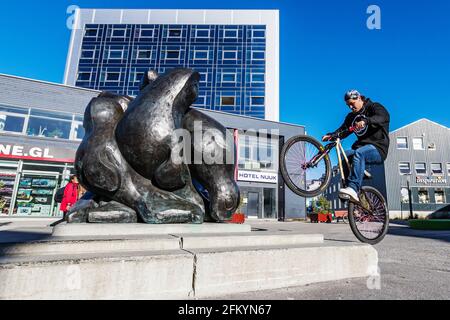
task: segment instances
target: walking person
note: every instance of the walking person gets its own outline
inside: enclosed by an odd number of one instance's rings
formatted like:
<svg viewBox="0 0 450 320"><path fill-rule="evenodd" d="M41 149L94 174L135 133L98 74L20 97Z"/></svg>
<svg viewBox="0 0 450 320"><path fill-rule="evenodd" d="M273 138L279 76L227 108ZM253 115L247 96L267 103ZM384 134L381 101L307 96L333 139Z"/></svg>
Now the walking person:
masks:
<svg viewBox="0 0 450 320"><path fill-rule="evenodd" d="M64 195L60 206L60 210L64 212L64 217L65 219L66 215L73 206L78 201L79 197L79 191L80 186L76 175L72 175L70 178L70 181L66 186L64 190Z"/></svg>

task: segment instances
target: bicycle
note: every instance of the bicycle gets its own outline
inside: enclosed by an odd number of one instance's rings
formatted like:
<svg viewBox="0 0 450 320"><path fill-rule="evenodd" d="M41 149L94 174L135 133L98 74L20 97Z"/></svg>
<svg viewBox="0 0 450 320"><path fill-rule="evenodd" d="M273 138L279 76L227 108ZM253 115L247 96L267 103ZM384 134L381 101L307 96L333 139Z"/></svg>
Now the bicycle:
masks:
<svg viewBox="0 0 450 320"><path fill-rule="evenodd" d="M354 132L356 128L352 127L334 135L329 141L331 142L324 146L318 141L312 137L305 135L294 136L286 142L281 151L280 162L281 174L290 190L296 194L303 197L312 198L317 196L324 192L330 185L332 169L329 154L336 147L339 169L341 173L342 186L346 187L346 180L341 153L350 172L351 166L342 145L339 136L343 133L347 133ZM354 202L349 199L348 212L348 221L352 231L359 241L370 244L376 244L383 240L388 230L389 224L389 215L386 201L381 193L373 187L363 186L359 194L359 202ZM365 170L365 178L372 178L371 174Z"/></svg>

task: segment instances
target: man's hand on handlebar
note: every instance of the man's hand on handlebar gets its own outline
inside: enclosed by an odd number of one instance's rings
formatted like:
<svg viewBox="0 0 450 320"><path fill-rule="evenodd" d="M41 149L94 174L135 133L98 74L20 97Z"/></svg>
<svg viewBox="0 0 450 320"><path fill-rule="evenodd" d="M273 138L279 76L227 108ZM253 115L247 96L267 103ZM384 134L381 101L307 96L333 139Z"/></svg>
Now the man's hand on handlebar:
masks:
<svg viewBox="0 0 450 320"><path fill-rule="evenodd" d="M326 134L328 135L326 135L322 137L322 141L325 142L330 141L332 139L332 135Z"/></svg>

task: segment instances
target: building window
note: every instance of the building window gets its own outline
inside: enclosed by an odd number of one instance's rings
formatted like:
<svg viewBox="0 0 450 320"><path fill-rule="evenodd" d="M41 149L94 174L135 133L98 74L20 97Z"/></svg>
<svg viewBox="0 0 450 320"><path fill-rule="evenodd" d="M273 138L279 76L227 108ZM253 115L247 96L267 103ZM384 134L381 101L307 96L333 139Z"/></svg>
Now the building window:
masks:
<svg viewBox="0 0 450 320"><path fill-rule="evenodd" d="M104 81L119 82L120 80L120 73L118 72L107 72L106 75L106 80Z"/></svg>
<svg viewBox="0 0 450 320"><path fill-rule="evenodd" d="M141 80L142 80L144 76L144 72L135 72L134 75L134 77L133 81L136 82L141 82Z"/></svg>
<svg viewBox="0 0 450 320"><path fill-rule="evenodd" d="M224 52L223 50L223 60L237 60L237 51L229 51L225 50Z"/></svg>
<svg viewBox="0 0 450 320"><path fill-rule="evenodd" d="M126 29L113 29L112 33L112 37L117 38L125 38L126 33Z"/></svg>
<svg viewBox="0 0 450 320"><path fill-rule="evenodd" d="M263 73L252 73L251 76L251 82L254 83L264 83L265 81L265 74Z"/></svg>
<svg viewBox="0 0 450 320"><path fill-rule="evenodd" d="M444 191L440 190L436 190L435 193L435 203L438 204L444 204L446 203L445 199L445 195Z"/></svg>
<svg viewBox="0 0 450 320"><path fill-rule="evenodd" d="M208 73L206 72L199 72L200 76L200 83L207 83L208 81Z"/></svg>
<svg viewBox="0 0 450 320"><path fill-rule="evenodd" d="M8 132L19 133L23 133L24 125L25 121L25 117L21 116L16 116L4 114L0 113L0 132Z"/></svg>
<svg viewBox="0 0 450 320"><path fill-rule="evenodd" d="M204 96L199 96L196 101L195 104L196 105L201 106L205 106L206 104L206 97Z"/></svg>
<svg viewBox="0 0 450 320"><path fill-rule="evenodd" d="M168 50L170 51L166 51L166 59L169 60L178 60L180 57L180 51L172 50Z"/></svg>
<svg viewBox="0 0 450 320"><path fill-rule="evenodd" d="M252 33L252 37L256 39L261 39L265 38L265 31L263 30L253 30Z"/></svg>
<svg viewBox="0 0 450 320"><path fill-rule="evenodd" d="M420 190L418 191L419 203L422 204L428 204L430 203L429 194L427 190Z"/></svg>
<svg viewBox="0 0 450 320"><path fill-rule="evenodd" d="M206 29L197 29L196 32L196 38L210 38L210 30Z"/></svg>
<svg viewBox="0 0 450 320"><path fill-rule="evenodd" d="M423 163L419 162L421 163L416 163L415 166L416 174L419 175L426 175L427 173L426 167L426 163Z"/></svg>
<svg viewBox="0 0 450 320"><path fill-rule="evenodd" d="M89 72L79 72L78 75L77 80L80 81L90 81L91 79L91 73Z"/></svg>
<svg viewBox="0 0 450 320"><path fill-rule="evenodd" d="M83 59L90 59L94 58L95 50L82 50L81 57Z"/></svg>
<svg viewBox="0 0 450 320"><path fill-rule="evenodd" d="M224 96L222 97L221 98L221 105L224 106L235 106L235 97L228 96Z"/></svg>
<svg viewBox="0 0 450 320"><path fill-rule="evenodd" d="M450 177L450 163L447 163L447 173Z"/></svg>
<svg viewBox="0 0 450 320"><path fill-rule="evenodd" d="M409 193L408 188L404 187L402 187L400 192L401 196L401 203L409 203Z"/></svg>
<svg viewBox="0 0 450 320"><path fill-rule="evenodd" d="M228 38L234 38L234 39L238 37L238 31L236 30L224 30L224 38L230 39Z"/></svg>
<svg viewBox="0 0 450 320"><path fill-rule="evenodd" d="M30 117L27 130L27 135L32 136L44 137L55 138L69 139L72 125L71 121L66 121L35 117Z"/></svg>
<svg viewBox="0 0 450 320"><path fill-rule="evenodd" d="M223 73L222 76L222 82L225 83L236 83L236 73Z"/></svg>
<svg viewBox="0 0 450 320"><path fill-rule="evenodd" d="M265 52L263 51L252 51L252 60L264 60L265 58Z"/></svg>
<svg viewBox="0 0 450 320"><path fill-rule="evenodd" d="M264 106L265 102L265 98L263 97L251 97L251 105L254 106Z"/></svg>
<svg viewBox="0 0 450 320"><path fill-rule="evenodd" d="M413 146L414 150L424 150L424 141L422 137L416 137L418 138L413 138Z"/></svg>
<svg viewBox="0 0 450 320"><path fill-rule="evenodd" d="M168 33L170 38L181 38L182 32L182 30L180 29L169 29L169 33Z"/></svg>
<svg viewBox="0 0 450 320"><path fill-rule="evenodd" d="M397 149L408 149L408 141L406 137L398 137L397 140Z"/></svg>
<svg viewBox="0 0 450 320"><path fill-rule="evenodd" d="M110 50L109 53L108 58L111 59L121 59L119 60L123 59L124 51L122 50Z"/></svg>
<svg viewBox="0 0 450 320"><path fill-rule="evenodd" d="M205 50L197 50L195 51L194 52L194 60L207 60L209 57L209 51Z"/></svg>
<svg viewBox="0 0 450 320"><path fill-rule="evenodd" d="M141 29L140 32L140 38L153 38L154 36L154 29Z"/></svg>
<svg viewBox="0 0 450 320"><path fill-rule="evenodd" d="M431 165L431 169L432 175L442 176L443 175L443 171L442 164L440 163L432 163Z"/></svg>
<svg viewBox="0 0 450 320"><path fill-rule="evenodd" d="M151 59L152 50L138 50L137 53L137 59L140 60L146 60Z"/></svg>
<svg viewBox="0 0 450 320"><path fill-rule="evenodd" d="M86 28L85 33L85 37L97 37L98 33L98 29L94 28Z"/></svg>
<svg viewBox="0 0 450 320"><path fill-rule="evenodd" d="M408 162L400 162L399 164L399 168L400 174L404 175L408 175L411 174L411 170L410 163Z"/></svg>

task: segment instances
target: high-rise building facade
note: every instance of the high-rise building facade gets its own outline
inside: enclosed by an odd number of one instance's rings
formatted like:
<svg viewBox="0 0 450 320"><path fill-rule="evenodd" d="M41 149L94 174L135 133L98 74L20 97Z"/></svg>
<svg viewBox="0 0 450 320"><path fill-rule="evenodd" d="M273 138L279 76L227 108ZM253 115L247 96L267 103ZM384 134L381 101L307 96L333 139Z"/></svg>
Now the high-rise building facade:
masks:
<svg viewBox="0 0 450 320"><path fill-rule="evenodd" d="M74 27L66 67L65 84L100 90L110 91L133 96L137 95L142 74L150 69L163 73L172 68L183 67L195 69L201 74L199 97L194 106L210 110L221 111L275 121L279 121L279 12L274 10L112 10L79 9L75 14Z"/></svg>

